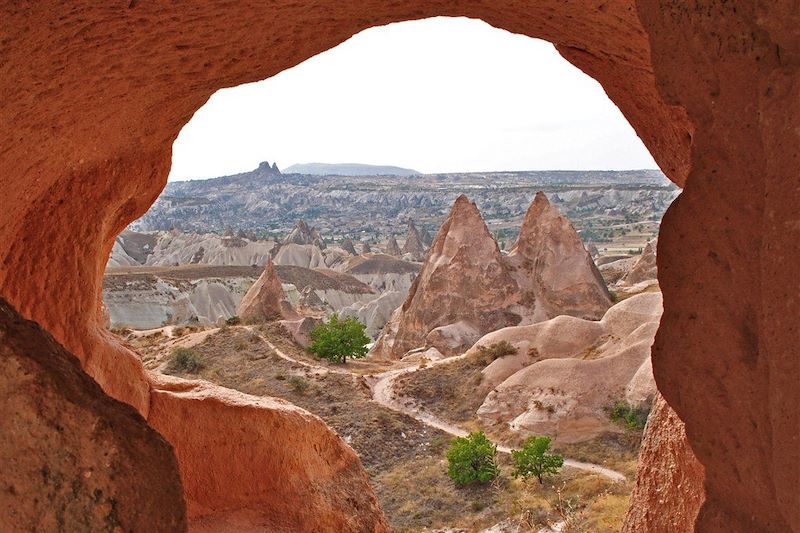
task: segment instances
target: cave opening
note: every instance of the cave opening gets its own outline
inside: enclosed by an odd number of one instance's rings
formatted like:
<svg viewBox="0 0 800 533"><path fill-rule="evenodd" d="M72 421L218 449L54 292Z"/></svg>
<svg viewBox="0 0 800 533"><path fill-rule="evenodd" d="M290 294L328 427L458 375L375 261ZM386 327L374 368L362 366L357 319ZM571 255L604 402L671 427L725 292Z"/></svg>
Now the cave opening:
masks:
<svg viewBox="0 0 800 533"><path fill-rule="evenodd" d="M198 377L245 393L286 399L320 416L356 450L366 467L390 524L397 529L452 525L452 501L459 497L442 470L425 479L398 475L398 471L434 471L444 452L426 453L421 461L389 452L401 446L398 435L421 434L409 448L422 450L474 428L488 431L505 455L527 437L545 435L565 457L568 475L553 482L541 501L556 499L552 486L602 484L612 507L595 493L571 489L584 503L568 520L621 525L632 486L641 432L656 391L648 355L662 307L655 275L655 241L661 216L680 191L659 170L644 145L599 84L562 58L550 43L503 31L473 19L435 18L367 29L341 44L267 80L218 91L195 113L174 142L169 183L152 207L116 239L104 280L104 299L112 330L137 348L148 369L187 378ZM488 284L510 284L520 293L513 307L475 308L429 296L420 315L443 315L426 324L426 330L469 331L459 347L416 337L385 351L381 334L395 309L412 305L409 289L430 263L452 261L451 275L465 278L446 290L455 292L475 281L453 255L425 256L435 239L450 247L487 248L469 261L495 261L506 277L480 280ZM355 376L381 369L389 357L418 362L427 371L391 382L378 375L368 397L349 401L347 387L308 376L309 367L332 372L308 353L310 327L334 313L355 318L365 324L370 357L385 361L378 365L355 361L343 366ZM501 399L491 395L541 372L535 364L567 358L570 380L550 379L547 394L540 383ZM270 291L284 294L269 312L282 318L279 325L257 326L266 316L253 313L251 286L262 287L267 269L280 281ZM513 372L482 358L502 326L517 326ZM619 377L581 381L575 375L600 375L622 365L623 343L607 342L646 324L647 334L632 341L638 354ZM404 484L437 488L442 513L402 511L423 496ZM520 518L497 504L486 518L465 507L458 512L464 525ZM550 504L539 509L540 527L557 526L563 509ZM401 388L423 406L406 414L393 396ZM535 286L530 279L557 275L544 285L581 285L582 292ZM511 483L508 498L533 498L531 486ZM337 409L309 398L309 389L336 397ZM499 402L537 405L489 415ZM364 413L386 425L367 438ZM450 367L434 361L466 352L470 356ZM629 415L628 427L610 414L616 403ZM476 209L453 207L463 193ZM284 363L301 365L302 371L272 371ZM575 397L590 397L582 407L565 408ZM637 296L620 307L601 320L613 303ZM461 298L492 299L470 289ZM252 368L252 360L264 359L270 370ZM452 392L443 407L435 403L444 390ZM393 419L398 413L410 416L411 426ZM545 208L530 205L540 190ZM461 307L452 317L438 308ZM354 420L342 415L347 410L360 413ZM535 272L528 265L553 263ZM405 492L403 503L388 495ZM636 327L618 328L627 319ZM545 240L535 232L554 232ZM616 468L603 467L610 456ZM280 169L276 160L293 163Z"/></svg>

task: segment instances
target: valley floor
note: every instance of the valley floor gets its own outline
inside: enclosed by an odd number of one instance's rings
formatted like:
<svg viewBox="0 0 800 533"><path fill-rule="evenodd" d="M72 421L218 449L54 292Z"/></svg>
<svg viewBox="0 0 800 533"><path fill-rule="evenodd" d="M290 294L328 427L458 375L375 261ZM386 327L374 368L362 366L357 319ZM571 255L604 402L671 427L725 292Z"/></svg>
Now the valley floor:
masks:
<svg viewBox="0 0 800 533"><path fill-rule="evenodd" d="M509 454L499 453L501 477L491 485L456 488L447 476L445 454L454 433L459 435L478 428L472 405L462 403L459 387L475 387L475 378L467 362L449 361L434 365L442 372L417 372L419 364L354 361L340 366L317 360L293 343L277 323L254 326L239 326L205 330L171 327L144 333L124 332L126 341L139 351L148 369L204 379L248 394L283 398L319 416L355 449L368 473L381 506L395 531L479 531L502 523L505 529L493 531L549 531L552 526L570 525L562 531L619 531L633 483L639 435L634 433L614 434L580 444L556 448L570 460L559 475L546 479L544 484L512 479ZM204 364L195 375L168 369L169 351L178 346L189 347ZM498 435L492 435L501 450L507 451Z"/></svg>

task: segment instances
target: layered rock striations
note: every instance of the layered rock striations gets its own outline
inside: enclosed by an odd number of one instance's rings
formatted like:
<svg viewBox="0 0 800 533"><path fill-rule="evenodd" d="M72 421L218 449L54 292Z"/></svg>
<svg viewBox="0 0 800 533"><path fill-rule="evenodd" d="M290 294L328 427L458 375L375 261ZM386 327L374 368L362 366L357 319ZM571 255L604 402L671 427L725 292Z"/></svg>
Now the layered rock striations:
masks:
<svg viewBox="0 0 800 533"><path fill-rule="evenodd" d="M387 242L385 253L389 255L394 256L399 256L403 254L394 236L390 236Z"/></svg>
<svg viewBox="0 0 800 533"><path fill-rule="evenodd" d="M373 350L374 356L398 358L409 350L424 347L436 347L442 354L451 355L466 350L482 335L502 327L540 321L563 314L592 319L600 319L611 304L605 284L572 226L540 193L536 195L523 224L518 242L508 257L503 257L475 205L462 195L457 200L437 235L403 306L395 312Z"/></svg>

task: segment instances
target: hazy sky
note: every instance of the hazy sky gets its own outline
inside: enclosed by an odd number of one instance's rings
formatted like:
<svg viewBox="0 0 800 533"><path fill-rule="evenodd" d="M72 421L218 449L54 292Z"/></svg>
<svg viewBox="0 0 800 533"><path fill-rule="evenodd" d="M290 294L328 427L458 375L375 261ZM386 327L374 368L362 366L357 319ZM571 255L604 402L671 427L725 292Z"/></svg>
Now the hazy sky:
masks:
<svg viewBox="0 0 800 533"><path fill-rule="evenodd" d="M656 168L653 159L615 105L607 97L600 85L564 60L549 43L495 29L482 22L468 19L439 18L395 24L366 30L342 44L268 80L219 91L195 115L175 140L171 180L214 177L253 169L262 161L277 162L280 168L308 162L388 164L409 167L422 172L573 169L623 169Z"/></svg>

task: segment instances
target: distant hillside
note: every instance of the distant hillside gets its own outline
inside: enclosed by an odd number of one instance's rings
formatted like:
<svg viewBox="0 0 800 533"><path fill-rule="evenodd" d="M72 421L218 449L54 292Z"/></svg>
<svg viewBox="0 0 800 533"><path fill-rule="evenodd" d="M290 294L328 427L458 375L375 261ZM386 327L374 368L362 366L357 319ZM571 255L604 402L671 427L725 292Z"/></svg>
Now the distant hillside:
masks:
<svg viewBox="0 0 800 533"><path fill-rule="evenodd" d="M374 165L350 163L337 164L319 163L308 163L306 164L296 164L284 169L282 173L287 174L291 173L308 175L337 176L376 176L380 175L389 176L411 176L422 174L416 170L393 166Z"/></svg>

